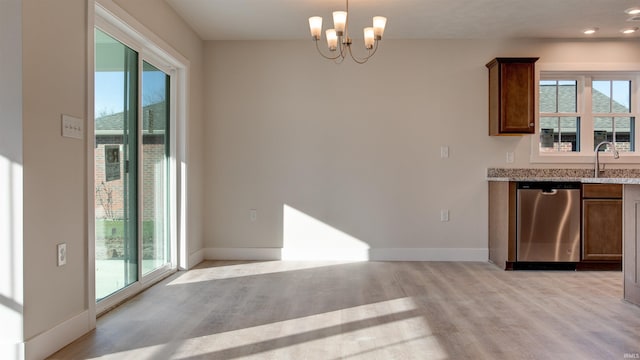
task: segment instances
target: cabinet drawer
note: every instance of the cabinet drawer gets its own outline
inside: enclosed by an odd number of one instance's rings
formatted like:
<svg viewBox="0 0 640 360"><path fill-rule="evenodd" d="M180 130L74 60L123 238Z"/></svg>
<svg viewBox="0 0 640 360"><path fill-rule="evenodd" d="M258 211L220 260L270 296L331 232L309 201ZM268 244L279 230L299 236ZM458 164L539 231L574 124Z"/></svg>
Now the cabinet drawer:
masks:
<svg viewBox="0 0 640 360"><path fill-rule="evenodd" d="M618 184L583 184L583 198L592 198L621 199L622 197L622 185Z"/></svg>

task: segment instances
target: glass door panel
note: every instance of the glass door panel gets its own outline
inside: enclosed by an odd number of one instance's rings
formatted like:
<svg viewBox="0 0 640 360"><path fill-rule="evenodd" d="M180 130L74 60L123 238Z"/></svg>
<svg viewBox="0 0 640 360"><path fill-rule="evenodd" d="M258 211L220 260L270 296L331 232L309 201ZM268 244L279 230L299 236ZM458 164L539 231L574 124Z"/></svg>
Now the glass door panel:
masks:
<svg viewBox="0 0 640 360"><path fill-rule="evenodd" d="M138 91L137 87L138 67L138 53L96 28L95 35L95 145L94 153L95 167L95 233L96 299L100 300L122 289L138 280L137 209L137 137Z"/></svg>
<svg viewBox="0 0 640 360"><path fill-rule="evenodd" d="M168 187L169 123L169 102L170 76L150 64L143 61L142 82L142 163L140 175L141 179L142 213L142 272L143 276L169 263L170 259L169 234L168 229L169 221Z"/></svg>

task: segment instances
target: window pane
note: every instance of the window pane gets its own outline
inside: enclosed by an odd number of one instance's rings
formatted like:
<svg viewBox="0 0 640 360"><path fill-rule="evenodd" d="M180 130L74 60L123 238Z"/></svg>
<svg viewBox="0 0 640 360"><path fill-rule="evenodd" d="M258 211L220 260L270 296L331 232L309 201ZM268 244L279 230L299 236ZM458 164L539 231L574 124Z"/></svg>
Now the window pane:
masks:
<svg viewBox="0 0 640 360"><path fill-rule="evenodd" d="M545 81L540 81L539 92L540 112L547 113L553 113L557 112L557 95L556 97L557 82L555 81L543 80Z"/></svg>
<svg viewBox="0 0 640 360"><path fill-rule="evenodd" d="M577 108L577 81L558 81L558 112L575 113Z"/></svg>
<svg viewBox="0 0 640 360"><path fill-rule="evenodd" d="M634 151L635 146L634 141L634 117L596 117L594 119L596 125L594 129L594 147L604 141L614 142L617 150L621 152L627 152Z"/></svg>
<svg viewBox="0 0 640 360"><path fill-rule="evenodd" d="M592 81L592 111L595 113L611 113L611 81Z"/></svg>
<svg viewBox="0 0 640 360"><path fill-rule="evenodd" d="M541 80L539 86L540 100L540 112L547 113L556 113L560 112L569 113L575 113L577 110L577 81L573 80Z"/></svg>
<svg viewBox="0 0 640 360"><path fill-rule="evenodd" d="M616 149L620 152L629 152L634 150L633 127L633 118L629 117L616 117L614 120L615 127L614 128L614 137Z"/></svg>
<svg viewBox="0 0 640 360"><path fill-rule="evenodd" d="M145 275L156 269L170 262L169 252L168 213L168 156L169 103L169 76L147 62L143 62L142 85L143 124L142 145L142 193L143 236L142 273Z"/></svg>
<svg viewBox="0 0 640 360"><path fill-rule="evenodd" d="M631 86L631 82L627 80L617 81L599 80L592 82L593 91L592 92L592 108L594 113L630 113Z"/></svg>
<svg viewBox="0 0 640 360"><path fill-rule="evenodd" d="M612 105L612 112L617 113L630 113L631 85L631 81L612 81L612 94L613 98Z"/></svg>
<svg viewBox="0 0 640 360"><path fill-rule="evenodd" d="M613 117L594 117L594 150L597 145L604 141L608 141L613 142Z"/></svg>
<svg viewBox="0 0 640 360"><path fill-rule="evenodd" d="M540 122L540 152L573 152L579 150L579 118L575 117L541 117Z"/></svg>

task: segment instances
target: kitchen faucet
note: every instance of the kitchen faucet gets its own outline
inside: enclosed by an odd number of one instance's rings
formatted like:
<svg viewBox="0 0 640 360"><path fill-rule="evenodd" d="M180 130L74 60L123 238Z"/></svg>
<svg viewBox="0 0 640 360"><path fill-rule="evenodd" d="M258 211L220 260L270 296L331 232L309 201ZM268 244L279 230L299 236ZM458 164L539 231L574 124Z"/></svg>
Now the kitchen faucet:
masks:
<svg viewBox="0 0 640 360"><path fill-rule="evenodd" d="M595 167L594 171L595 175L594 176L595 178L599 178L600 172L605 170L600 170L599 157L599 150L602 145L609 145L612 151L614 159L618 159L619 157L619 153L616 149L614 144L611 142L607 141L603 141L596 146L595 151L596 155L595 160Z"/></svg>

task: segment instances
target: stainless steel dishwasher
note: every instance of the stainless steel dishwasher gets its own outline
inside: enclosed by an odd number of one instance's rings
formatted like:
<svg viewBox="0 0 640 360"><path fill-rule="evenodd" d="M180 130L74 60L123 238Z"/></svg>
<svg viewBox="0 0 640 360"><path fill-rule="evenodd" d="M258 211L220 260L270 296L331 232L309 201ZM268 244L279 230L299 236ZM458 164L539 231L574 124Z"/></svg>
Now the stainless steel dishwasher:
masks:
<svg viewBox="0 0 640 360"><path fill-rule="evenodd" d="M517 186L516 251L516 262L578 262L580 258L580 183L566 182L519 182Z"/></svg>

